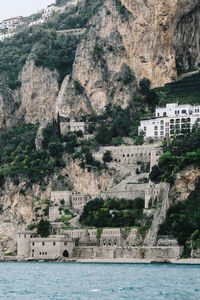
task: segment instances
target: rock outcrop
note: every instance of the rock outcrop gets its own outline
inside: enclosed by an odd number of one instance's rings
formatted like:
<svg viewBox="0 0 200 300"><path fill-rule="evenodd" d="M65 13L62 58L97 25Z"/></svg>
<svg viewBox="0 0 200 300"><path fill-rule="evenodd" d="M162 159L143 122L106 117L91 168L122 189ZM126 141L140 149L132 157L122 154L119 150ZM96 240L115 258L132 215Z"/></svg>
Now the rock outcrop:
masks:
<svg viewBox="0 0 200 300"><path fill-rule="evenodd" d="M77 49L71 77L67 76L64 80L60 90L58 83L58 75L56 71L52 72L45 68L37 68L32 61L28 60L20 75L22 85L20 89L13 92L4 90L0 97L0 127L9 126L22 122L38 122L46 113L52 118L59 109L62 116L78 116L93 111L100 113L107 104L111 103L125 107L130 103L134 104L134 94L137 84L141 78L146 77L150 79L153 87L161 86L177 78L177 71L186 71L197 67L200 61L199 50L199 33L200 29L199 16L200 11L199 6L200 0L144 0L140 1L124 0L119 1L113 0L105 0L94 16L89 21L87 30ZM85 5L86 9L90 9L92 1L85 1L80 5Z"/></svg>

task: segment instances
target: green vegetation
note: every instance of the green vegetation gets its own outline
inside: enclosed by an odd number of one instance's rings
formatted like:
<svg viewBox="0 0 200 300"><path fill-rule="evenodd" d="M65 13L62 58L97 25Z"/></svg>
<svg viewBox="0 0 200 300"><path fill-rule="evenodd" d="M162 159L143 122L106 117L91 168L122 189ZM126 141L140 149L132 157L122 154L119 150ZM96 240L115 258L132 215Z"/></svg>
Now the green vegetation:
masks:
<svg viewBox="0 0 200 300"><path fill-rule="evenodd" d="M174 236L178 241L180 245L187 247L187 242L192 241L192 248L196 248L200 247L200 178L197 179L195 191L191 193L187 200L175 202L169 210L167 214L167 218L165 223L161 225L159 234L169 234Z"/></svg>
<svg viewBox="0 0 200 300"><path fill-rule="evenodd" d="M137 117L133 110L129 107L123 109L119 106L115 106L107 105L103 114L98 116L91 114L88 118L90 122L94 122L95 124L93 131L96 131L95 140L97 144L102 145L112 145L117 146L123 143L122 137L128 137L128 136L132 137L137 136L137 125L139 124L134 121L135 117Z"/></svg>
<svg viewBox="0 0 200 300"><path fill-rule="evenodd" d="M37 226L37 233L42 237L48 237L50 233L50 226L51 226L49 221L47 220L41 219Z"/></svg>
<svg viewBox="0 0 200 300"><path fill-rule="evenodd" d="M16 35L9 39L7 39L3 42L0 42L0 63L1 75L6 81L8 85L12 90L20 86L18 76L28 57L32 58L37 66L46 67L52 70L56 69L59 73L59 82L61 83L65 75L71 74L72 69L72 65L74 61L75 53L77 46L80 41L78 37L69 35L67 36L57 36L56 32L52 30L46 30L41 28L35 27L37 28L32 27L20 32Z"/></svg>
<svg viewBox="0 0 200 300"><path fill-rule="evenodd" d="M41 182L45 183L43 179L52 174L57 170L64 167L65 163L62 159L63 153L73 154L75 147L79 146L76 133L70 133L64 136L61 135L60 131L59 116L58 121L54 120L52 124L48 124L46 128L43 131L43 150L37 150L35 146L35 140L38 128L38 125L26 125L3 130L0 135L0 186L4 186L5 178L10 177L17 186L21 177L26 178L31 183ZM86 163L89 163L89 159L93 159L87 154L87 159Z"/></svg>
<svg viewBox="0 0 200 300"><path fill-rule="evenodd" d="M114 199L109 199L105 201L101 199L96 198L85 205L83 212L80 218L80 222L84 225L90 226L94 226L98 228L105 227L124 227L135 226L140 225L140 222L143 217L144 200L140 198L136 198L135 200L130 200L120 199L122 200Z"/></svg>
<svg viewBox="0 0 200 300"><path fill-rule="evenodd" d="M191 132L186 131L183 135L175 136L172 141L165 141L163 146L164 148L164 154L160 157L159 161L158 166L154 166L150 175L150 179L154 182L157 183L161 181L165 181L173 184L175 174L189 165L193 165L199 167L200 165L200 129L198 126L194 126Z"/></svg>
<svg viewBox="0 0 200 300"><path fill-rule="evenodd" d="M113 160L112 157L111 153L109 150L107 151L103 154L103 158L102 158L104 162L104 163L109 162L111 162Z"/></svg>
<svg viewBox="0 0 200 300"><path fill-rule="evenodd" d="M165 85L165 87L155 89L155 92L158 94L159 98L159 106L165 106L167 102L168 103L178 102L180 104L199 104L200 102L200 73L190 76L185 78L179 81L173 82Z"/></svg>

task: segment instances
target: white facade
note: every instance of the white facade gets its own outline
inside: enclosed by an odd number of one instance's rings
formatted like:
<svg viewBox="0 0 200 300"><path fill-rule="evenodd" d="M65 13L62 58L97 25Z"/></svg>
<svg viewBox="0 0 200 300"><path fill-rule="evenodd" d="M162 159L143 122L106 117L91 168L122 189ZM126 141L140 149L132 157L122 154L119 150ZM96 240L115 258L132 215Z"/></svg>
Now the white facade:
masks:
<svg viewBox="0 0 200 300"><path fill-rule="evenodd" d="M44 19L39 19L35 21L34 21L29 24L29 28L30 27L38 25L41 25L46 22L45 21Z"/></svg>
<svg viewBox="0 0 200 300"><path fill-rule="evenodd" d="M14 36L14 33L10 33L6 34L0 35L0 41L4 41L4 40L13 36Z"/></svg>
<svg viewBox="0 0 200 300"><path fill-rule="evenodd" d="M144 120L141 121L139 126L138 133L143 133L145 138L155 138L170 137L175 134L179 134L184 131L185 132L190 131L196 122L200 125L200 105L196 106L188 105L189 104L183 105L179 105L176 103L170 103L172 104L167 104L165 108L157 108L155 113L156 117L152 119Z"/></svg>
<svg viewBox="0 0 200 300"><path fill-rule="evenodd" d="M45 9L43 14L42 17L43 19L47 19L53 15L55 11L59 10L59 8L54 5L51 5L49 6Z"/></svg>
<svg viewBox="0 0 200 300"><path fill-rule="evenodd" d="M11 18L3 20L0 24L0 29L4 29L15 28L17 28L15 27L21 23L20 21L20 18L18 17L14 17L16 18Z"/></svg>

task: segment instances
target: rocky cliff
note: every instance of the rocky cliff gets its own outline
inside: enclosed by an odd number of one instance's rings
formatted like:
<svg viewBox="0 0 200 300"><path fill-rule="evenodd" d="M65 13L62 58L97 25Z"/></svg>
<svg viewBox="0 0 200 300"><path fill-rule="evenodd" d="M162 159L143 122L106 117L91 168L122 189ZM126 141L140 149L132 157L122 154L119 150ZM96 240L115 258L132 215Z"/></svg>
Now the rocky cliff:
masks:
<svg viewBox="0 0 200 300"><path fill-rule="evenodd" d="M146 77L150 79L153 87L163 86L165 83L173 81L177 76L177 71L185 71L196 68L199 63L199 0L145 0L141 1L121 0L104 0L102 5L88 21L87 31L77 49L71 77L66 77L63 82L61 88L58 85L58 72L51 72L45 68L36 68L32 61L28 60L19 77L22 84L20 89L13 92L4 89L0 96L0 126L9 126L19 122L37 122L47 113L51 119L59 109L62 116L76 116L93 111L100 113L107 103L118 104L124 107L130 103L134 103L134 92L140 79ZM91 1L87 0L81 2L86 9L90 9Z"/></svg>

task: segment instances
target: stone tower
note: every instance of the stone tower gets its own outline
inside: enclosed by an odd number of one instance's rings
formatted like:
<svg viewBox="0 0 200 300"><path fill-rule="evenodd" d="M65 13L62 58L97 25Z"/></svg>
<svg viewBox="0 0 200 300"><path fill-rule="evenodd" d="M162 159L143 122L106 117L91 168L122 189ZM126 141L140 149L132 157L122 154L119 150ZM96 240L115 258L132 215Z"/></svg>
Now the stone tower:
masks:
<svg viewBox="0 0 200 300"><path fill-rule="evenodd" d="M28 258L30 255L30 238L32 238L32 234L34 234L30 231L21 231L19 232L18 233L18 241L17 252L17 256L20 258Z"/></svg>

